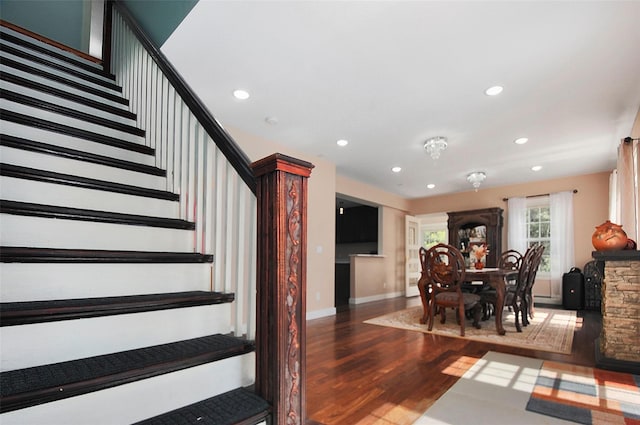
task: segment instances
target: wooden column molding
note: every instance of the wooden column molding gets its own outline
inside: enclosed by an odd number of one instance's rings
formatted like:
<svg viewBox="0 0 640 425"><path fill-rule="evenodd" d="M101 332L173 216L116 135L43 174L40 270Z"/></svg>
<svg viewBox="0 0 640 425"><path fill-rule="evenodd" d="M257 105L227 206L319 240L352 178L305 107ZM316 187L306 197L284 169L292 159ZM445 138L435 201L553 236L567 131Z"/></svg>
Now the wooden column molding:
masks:
<svg viewBox="0 0 640 425"><path fill-rule="evenodd" d="M257 285L256 366L256 392L273 406L273 425L305 424L306 286L307 189L307 183L313 164L277 153L252 164L252 168L257 179Z"/></svg>

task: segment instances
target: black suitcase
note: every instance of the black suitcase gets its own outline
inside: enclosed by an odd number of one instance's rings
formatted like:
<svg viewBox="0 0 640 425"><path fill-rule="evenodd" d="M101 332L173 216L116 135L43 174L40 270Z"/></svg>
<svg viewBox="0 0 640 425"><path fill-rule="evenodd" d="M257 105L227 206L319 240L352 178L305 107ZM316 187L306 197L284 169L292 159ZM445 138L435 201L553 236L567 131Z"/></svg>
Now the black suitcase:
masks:
<svg viewBox="0 0 640 425"><path fill-rule="evenodd" d="M580 269L573 267L568 273L564 273L562 282L563 294L562 300L564 309L571 310L579 310L583 309L584 293L584 276L580 270Z"/></svg>
<svg viewBox="0 0 640 425"><path fill-rule="evenodd" d="M584 265L584 306L585 310L590 310L601 311L601 296L603 276L603 262L589 261Z"/></svg>

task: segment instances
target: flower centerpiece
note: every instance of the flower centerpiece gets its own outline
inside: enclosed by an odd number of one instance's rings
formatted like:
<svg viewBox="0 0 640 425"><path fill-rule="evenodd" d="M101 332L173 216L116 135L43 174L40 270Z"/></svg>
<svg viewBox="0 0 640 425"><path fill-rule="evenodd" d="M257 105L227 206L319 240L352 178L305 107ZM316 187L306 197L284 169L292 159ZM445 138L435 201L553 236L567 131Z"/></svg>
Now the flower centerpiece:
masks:
<svg viewBox="0 0 640 425"><path fill-rule="evenodd" d="M471 256L474 261L474 267L477 269L482 269L484 266L486 260L486 256L489 252L487 244L483 243L484 244L477 244L472 246Z"/></svg>

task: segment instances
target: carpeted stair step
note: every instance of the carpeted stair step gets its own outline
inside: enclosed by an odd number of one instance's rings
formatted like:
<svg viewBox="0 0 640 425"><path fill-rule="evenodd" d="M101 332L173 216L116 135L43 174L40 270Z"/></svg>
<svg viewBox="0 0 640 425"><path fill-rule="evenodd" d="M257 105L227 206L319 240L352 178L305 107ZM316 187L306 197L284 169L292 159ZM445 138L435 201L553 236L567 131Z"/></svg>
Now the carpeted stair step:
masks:
<svg viewBox="0 0 640 425"><path fill-rule="evenodd" d="M149 347L64 362L9 371L0 373L0 413L11 411L63 399L128 383L252 352L255 348L254 343L227 335L217 334L208 336Z"/></svg>
<svg viewBox="0 0 640 425"><path fill-rule="evenodd" d="M202 401L137 423L139 425L181 425L188 424L211 425L252 425L267 419L270 413L270 406L266 401L248 389L239 388Z"/></svg>
<svg viewBox="0 0 640 425"><path fill-rule="evenodd" d="M172 229L191 230L195 230L195 223L180 219L146 216L76 208L31 203L7 200L0 200L0 213L5 214L71 220L87 221L127 225L144 226Z"/></svg>
<svg viewBox="0 0 640 425"><path fill-rule="evenodd" d="M226 303L234 301L234 294L202 291L188 291L183 292L95 298L18 302L8 302L0 303L0 326L9 326L66 320L134 313Z"/></svg>
<svg viewBox="0 0 640 425"><path fill-rule="evenodd" d="M101 190L106 191L130 195L173 201L179 201L179 195L171 192L152 189L95 179L49 171L40 170L21 166L0 163L0 175L2 176L18 178L43 182L77 187L85 189Z"/></svg>
<svg viewBox="0 0 640 425"><path fill-rule="evenodd" d="M107 166L162 177L166 177L166 171L157 167L124 160L65 147L23 138L10 135L0 134L0 146L4 146L17 149L44 154Z"/></svg>
<svg viewBox="0 0 640 425"><path fill-rule="evenodd" d="M179 252L163 252L131 251L75 249L66 249L0 246L0 262L7 263L128 263L213 263L213 255L206 254Z"/></svg>

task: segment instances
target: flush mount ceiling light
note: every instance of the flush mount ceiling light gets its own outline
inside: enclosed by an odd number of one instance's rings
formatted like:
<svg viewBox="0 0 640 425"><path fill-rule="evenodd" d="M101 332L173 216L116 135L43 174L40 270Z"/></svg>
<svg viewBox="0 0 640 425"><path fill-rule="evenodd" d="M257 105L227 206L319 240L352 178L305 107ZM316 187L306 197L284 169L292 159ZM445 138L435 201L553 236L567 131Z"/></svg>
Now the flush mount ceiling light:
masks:
<svg viewBox="0 0 640 425"><path fill-rule="evenodd" d="M234 90L233 95L235 98L241 100L245 100L249 98L251 96L250 95L246 90L238 89L236 90Z"/></svg>
<svg viewBox="0 0 640 425"><path fill-rule="evenodd" d="M437 137L433 137L427 140L424 144L424 148L430 155L434 160L439 159L441 152L445 150L448 146L446 137L438 136Z"/></svg>
<svg viewBox="0 0 640 425"><path fill-rule="evenodd" d="M499 94L503 91L503 87L501 86L492 86L485 90L485 94L489 96L495 96Z"/></svg>
<svg viewBox="0 0 640 425"><path fill-rule="evenodd" d="M344 139L341 139L336 142L338 146L343 147L347 145L348 145L349 142L348 141Z"/></svg>
<svg viewBox="0 0 640 425"><path fill-rule="evenodd" d="M477 171L478 172L473 172L467 175L467 181L472 184L476 192L477 192L482 182L486 179L486 175L485 172Z"/></svg>
<svg viewBox="0 0 640 425"><path fill-rule="evenodd" d="M516 144L520 145L524 144L528 142L528 138L524 137L520 137L522 138L515 139L514 142Z"/></svg>
<svg viewBox="0 0 640 425"><path fill-rule="evenodd" d="M399 173L402 169L401 167L397 166L396 166L391 169L393 173Z"/></svg>

